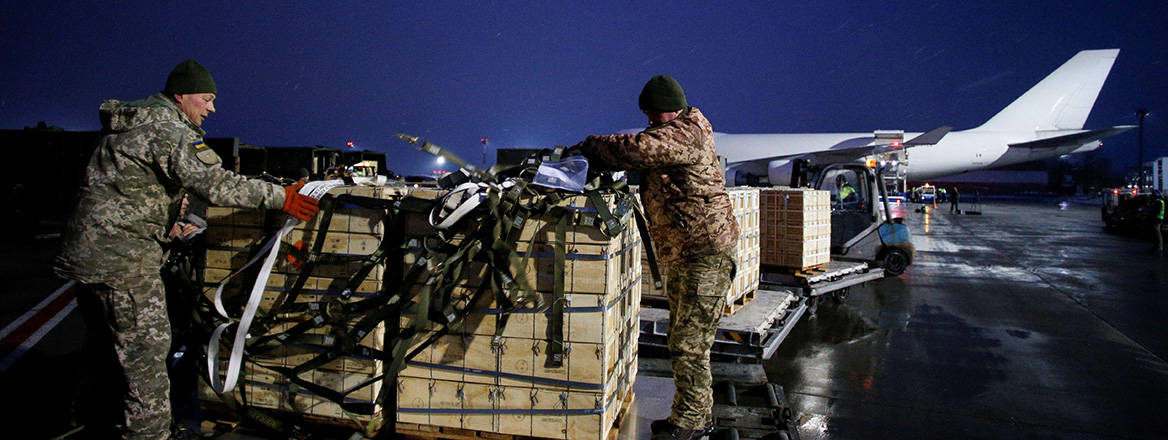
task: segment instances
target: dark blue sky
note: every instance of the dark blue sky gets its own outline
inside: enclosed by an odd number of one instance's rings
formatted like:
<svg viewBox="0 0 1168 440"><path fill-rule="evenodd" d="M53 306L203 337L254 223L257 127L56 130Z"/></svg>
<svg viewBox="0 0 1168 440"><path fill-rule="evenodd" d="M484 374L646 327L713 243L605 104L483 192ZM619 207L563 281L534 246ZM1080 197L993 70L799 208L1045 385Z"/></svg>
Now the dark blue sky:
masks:
<svg viewBox="0 0 1168 440"><path fill-rule="evenodd" d="M1168 16L1151 1L932 2L886 1L863 7L849 1L791 2L445 2L313 2L313 7L287 2L121 2L8 2L0 23L0 128L20 128L44 121L73 131L98 129L97 106L104 99L136 100L159 90L176 62L192 57L209 68L219 85L218 112L204 124L210 136L235 136L253 145L342 145L351 139L360 148L390 152L391 169L403 173L429 172L433 160L393 137L396 132L415 134L451 149L478 164L481 138L489 138L491 147L541 147L573 143L587 135L642 126L635 97L651 75L670 74L683 83L690 103L701 108L720 132L823 132L886 129L921 131L948 124L962 130L980 124L1082 49L1121 48L1121 53L1087 123L1088 128L1136 123L1135 108L1147 107L1152 113L1145 121L1145 156L1168 156ZM1106 140L1107 155L1135 165L1137 137L1134 131Z"/></svg>

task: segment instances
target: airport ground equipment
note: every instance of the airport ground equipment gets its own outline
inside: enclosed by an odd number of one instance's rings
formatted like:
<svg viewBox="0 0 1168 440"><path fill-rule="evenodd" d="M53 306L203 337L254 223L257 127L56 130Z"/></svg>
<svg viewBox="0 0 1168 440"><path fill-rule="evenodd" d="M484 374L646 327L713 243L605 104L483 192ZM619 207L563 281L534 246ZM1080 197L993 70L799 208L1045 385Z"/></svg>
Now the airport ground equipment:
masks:
<svg viewBox="0 0 1168 440"><path fill-rule="evenodd" d="M914 188L911 193L912 195L912 201L927 204L936 202L936 189L933 185L925 184L921 186Z"/></svg>
<svg viewBox="0 0 1168 440"><path fill-rule="evenodd" d="M884 186L879 184L884 169L861 163L840 163L805 169L808 177L801 181L809 183L812 188L831 191L832 195L831 230L831 260L861 261L883 268L886 275L899 276L911 264L914 252L909 231L902 218L893 218ZM847 181L854 191L853 197L839 198L841 191L837 184L842 181Z"/></svg>
<svg viewBox="0 0 1168 440"><path fill-rule="evenodd" d="M755 298L735 314L723 317L715 334L715 341L711 351L712 358L736 362L761 362L773 356L783 341L804 314L813 313L823 295L830 294L836 301L844 301L850 287L883 277L882 271L873 269L866 262L848 261L834 261L815 270L790 273L780 273L763 269L760 278L760 287L755 293ZM667 344L669 312L663 298L647 296L643 298L639 317L640 325L640 347L642 356L668 356Z"/></svg>
<svg viewBox="0 0 1168 440"><path fill-rule="evenodd" d="M711 357L761 361L770 358L806 310L805 299L792 290L761 290L756 291L756 298L732 316L723 317L715 334L715 341L711 351ZM668 335L669 309L663 304L642 304L639 317L640 327L639 343L642 356L668 357Z"/></svg>
<svg viewBox="0 0 1168 440"><path fill-rule="evenodd" d="M1152 220L1151 216L1148 212L1150 200L1157 197L1168 203L1168 197L1147 193L1140 193L1134 189L1114 189L1109 197L1105 194L1102 211L1102 218L1107 231L1121 234L1140 235L1147 234ZM1168 230L1168 225L1161 223L1161 231Z"/></svg>
<svg viewBox="0 0 1168 440"><path fill-rule="evenodd" d="M884 277L884 272L872 269L866 262L841 260L834 260L825 265L813 270L792 272L764 271L760 279L760 287L767 289L785 288L790 289L799 289L803 297L814 300L825 294L830 294L833 299L840 302L846 300L850 287L869 281L880 279Z"/></svg>
<svg viewBox="0 0 1168 440"><path fill-rule="evenodd" d="M799 436L795 424L795 418L781 386L773 383L745 383L728 380L716 381L714 385L714 398L713 417L715 432L709 436L711 440L761 439L770 440L798 440Z"/></svg>
<svg viewBox="0 0 1168 440"><path fill-rule="evenodd" d="M765 265L760 268L758 289L753 292L754 297L740 309L721 320L711 352L712 358L751 362L769 359L802 316L814 312L821 297L830 293L838 302L846 299L849 287L883 277L885 273L900 274L911 259L912 251L907 228L897 220L884 220L890 216L887 204L882 202L877 170L860 165L837 164L813 170L813 179L802 180L814 184L811 188L839 191L835 187L836 177L843 177L852 184L856 193L851 197L835 201L836 207L831 214L831 232L832 250L839 248L844 251L839 259L834 255L824 264L809 268L787 268ZM662 296L645 295L639 317L641 356L668 356L667 344L669 317L667 302ZM837 246L837 236L846 239ZM883 211L876 210L877 203L884 207Z"/></svg>

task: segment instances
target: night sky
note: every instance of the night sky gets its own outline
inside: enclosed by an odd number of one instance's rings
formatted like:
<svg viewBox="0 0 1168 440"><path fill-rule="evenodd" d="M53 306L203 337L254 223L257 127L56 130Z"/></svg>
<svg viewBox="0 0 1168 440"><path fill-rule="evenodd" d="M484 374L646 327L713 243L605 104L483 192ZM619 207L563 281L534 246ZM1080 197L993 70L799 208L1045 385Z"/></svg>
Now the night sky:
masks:
<svg viewBox="0 0 1168 440"><path fill-rule="evenodd" d="M430 173L434 160L395 138L394 133L411 133L452 149L474 164L481 161L480 138L489 138L488 162L493 162L495 148L571 145L589 134L609 133L644 125L635 99L647 78L666 73L680 80L691 104L703 109L717 131L732 133L787 132L863 132L879 129L927 130L944 124L965 130L983 122L1082 49L1120 48L1120 55L1087 122L1087 128L1136 123L1135 109L1145 106L1151 113L1145 121L1145 157L1168 156L1168 17L1161 2L1076 0L1063 2L866 2L714 2L312 2L312 6L289 2L7 2L0 27L0 128L17 129L42 121L70 130L98 130L97 107L103 99L135 100L160 91L172 66L189 57L208 67L218 84L217 110L203 126L211 137L235 136L252 145L342 146L352 140L359 148L389 152L390 168L402 174ZM1118 163L1136 164L1137 131L1106 139L1105 154Z"/></svg>

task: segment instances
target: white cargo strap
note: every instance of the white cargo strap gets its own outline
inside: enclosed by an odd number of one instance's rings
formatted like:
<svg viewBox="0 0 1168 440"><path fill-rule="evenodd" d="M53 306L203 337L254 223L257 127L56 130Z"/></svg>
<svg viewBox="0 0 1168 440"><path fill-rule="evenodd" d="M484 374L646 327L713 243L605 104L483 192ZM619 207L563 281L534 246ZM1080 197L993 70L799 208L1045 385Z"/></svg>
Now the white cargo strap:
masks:
<svg viewBox="0 0 1168 440"><path fill-rule="evenodd" d="M459 185L451 190L431 212L429 218L431 226L441 230L446 230L458 223L465 216L476 208L489 197L487 191L490 185L478 182L469 182ZM500 186L505 190L515 185L515 182L505 182ZM443 213L450 211L443 219Z"/></svg>
<svg viewBox="0 0 1168 440"><path fill-rule="evenodd" d="M213 331L207 346L207 363L210 385L218 393L229 393L235 388L242 363L243 352L249 329L259 305L279 251L278 243L299 223L298 219L289 215L283 227L263 245L260 252L242 267L221 281L216 289L213 301L218 314L230 321L221 324ZM252 289L243 313L238 323L225 377L221 383L218 368L218 355L222 334L229 326L236 324L223 307L221 297L223 289L230 279L257 261L267 251L266 257ZM299 193L319 200L332 188L344 184L342 180L308 182L300 189Z"/></svg>

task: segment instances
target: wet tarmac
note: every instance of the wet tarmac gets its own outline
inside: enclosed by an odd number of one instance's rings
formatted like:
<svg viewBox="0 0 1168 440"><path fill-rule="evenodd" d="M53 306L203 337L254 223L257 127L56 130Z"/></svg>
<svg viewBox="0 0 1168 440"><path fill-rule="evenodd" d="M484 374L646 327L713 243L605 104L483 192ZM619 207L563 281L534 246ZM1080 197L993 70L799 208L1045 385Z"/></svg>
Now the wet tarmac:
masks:
<svg viewBox="0 0 1168 440"><path fill-rule="evenodd" d="M950 215L946 209L907 215L917 251L915 263L901 277L885 279L852 289L845 304L823 303L815 317L804 317L765 368L770 380L782 385L796 413L802 439L945 438L999 439L1168 438L1168 258L1146 254L1148 243L1134 237L1108 235L1102 230L1098 206L1070 204L1065 210L1054 203L986 203L980 215ZM85 368L78 355L84 328L75 313L60 312L58 324L25 350L11 344L26 335L8 325L27 316L26 323L53 318L29 312L64 283L50 275L47 265L58 243L50 235L13 242L0 256L0 274L6 281L0 306L0 325L7 330L0 358L20 357L0 369L0 385L7 403L0 420L19 438L52 438L66 431L78 372ZM669 379L638 377L636 406L622 427L621 438L642 438L648 435L648 421L667 415L672 389Z"/></svg>
<svg viewBox="0 0 1168 440"><path fill-rule="evenodd" d="M815 316L799 324L766 366L769 379L782 385L798 416L802 439L918 438L1168 438L1168 259L1147 254L1147 241L1103 233L1098 206L1070 205L1065 208L1052 204L987 204L980 215L954 215L942 209L908 215L917 258L902 277L884 279L853 290L845 304L825 303Z"/></svg>

